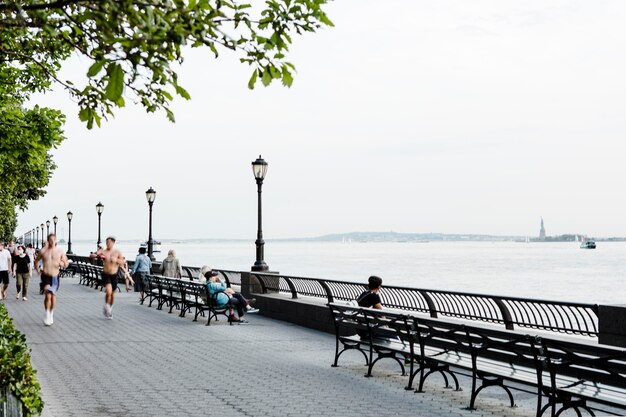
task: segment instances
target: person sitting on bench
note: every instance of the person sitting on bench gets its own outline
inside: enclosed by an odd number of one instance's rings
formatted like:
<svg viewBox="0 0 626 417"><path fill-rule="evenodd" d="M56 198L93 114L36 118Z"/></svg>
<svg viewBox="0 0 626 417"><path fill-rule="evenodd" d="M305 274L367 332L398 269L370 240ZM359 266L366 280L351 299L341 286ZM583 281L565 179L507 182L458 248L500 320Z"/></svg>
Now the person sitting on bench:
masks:
<svg viewBox="0 0 626 417"><path fill-rule="evenodd" d="M235 291L231 288L227 287L226 283L222 282L216 271L210 270L205 272L206 283L210 297L214 298L217 307L220 308L227 306L229 307L229 323L248 324L248 321L244 319L245 312L254 313L259 312L251 306L256 300L254 299L246 300L241 293ZM235 317L234 310L237 309L238 317Z"/></svg>

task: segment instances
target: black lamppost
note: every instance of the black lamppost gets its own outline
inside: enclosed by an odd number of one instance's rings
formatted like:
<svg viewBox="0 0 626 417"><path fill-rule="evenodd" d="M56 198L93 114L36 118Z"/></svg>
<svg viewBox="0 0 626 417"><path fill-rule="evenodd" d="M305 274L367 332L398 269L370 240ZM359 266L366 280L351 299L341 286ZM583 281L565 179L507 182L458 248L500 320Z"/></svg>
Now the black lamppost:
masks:
<svg viewBox="0 0 626 417"><path fill-rule="evenodd" d="M53 216L54 231L55 236L57 232L56 228L58 227L56 227L58 222L58 218L55 214L54 218Z"/></svg>
<svg viewBox="0 0 626 417"><path fill-rule="evenodd" d="M73 213L70 211L67 212L68 226L68 247L67 254L73 254L71 248L71 221L73 217Z"/></svg>
<svg viewBox="0 0 626 417"><path fill-rule="evenodd" d="M96 209L98 216L98 231L97 248L99 248L101 243L101 215L103 211L104 205L100 202L96 205Z"/></svg>
<svg viewBox="0 0 626 417"><path fill-rule="evenodd" d="M33 236L35 236L35 249L38 249L38 244L39 240L38 233L39 229L37 227L36 229L32 229ZM35 232L36 230L36 234Z"/></svg>
<svg viewBox="0 0 626 417"><path fill-rule="evenodd" d="M47 241L47 237L49 234L49 230L50 222L48 219L46 222L46 239Z"/></svg>
<svg viewBox="0 0 626 417"><path fill-rule="evenodd" d="M43 250L44 246L44 241L45 243L44 234L44 226L43 222L40 226L41 230L41 247Z"/></svg>
<svg viewBox="0 0 626 417"><path fill-rule="evenodd" d="M152 209L156 196L156 191L151 187L145 192L149 207L149 235L147 244L148 248L148 255L152 261L156 260L153 254L153 249L152 226Z"/></svg>
<svg viewBox="0 0 626 417"><path fill-rule="evenodd" d="M259 154L259 158L252 163L253 173L257 184L258 200L258 225L257 238L255 242L256 246L256 260L251 269L253 271L259 271L261 272L268 271L269 267L264 260L264 243L262 229L262 187L263 181L267 172L268 165Z"/></svg>

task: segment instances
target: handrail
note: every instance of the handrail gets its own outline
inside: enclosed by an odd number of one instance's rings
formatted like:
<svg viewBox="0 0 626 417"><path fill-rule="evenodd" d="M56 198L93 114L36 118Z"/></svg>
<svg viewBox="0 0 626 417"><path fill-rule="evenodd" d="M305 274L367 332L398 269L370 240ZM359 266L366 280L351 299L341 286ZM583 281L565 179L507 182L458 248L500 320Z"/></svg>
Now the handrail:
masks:
<svg viewBox="0 0 626 417"><path fill-rule="evenodd" d="M383 286L380 291L383 306L387 308L425 313L434 318L441 317L454 317L467 320L488 322L504 325L506 329L513 330L518 327L597 337L598 333L598 305L537 299L533 299L417 288L390 286ZM354 282L253 272L252 276L257 278L261 293L275 292L287 294L292 298L309 297L321 299L330 302L355 300L367 287L363 284ZM241 271L214 269L228 278L231 284L241 285ZM80 257L73 255L73 259L91 263L89 257ZM199 268L183 266L190 278L194 279L190 270Z"/></svg>
<svg viewBox="0 0 626 417"><path fill-rule="evenodd" d="M491 295L393 286L383 286L380 291L382 303L385 308L426 313L435 318L441 316L454 317L468 320L490 322L504 325L506 329L513 330L518 327L597 337L598 333L598 304L589 304ZM272 274L253 273L260 283L262 293L276 292L289 294L293 299L302 296L324 299L328 302L355 300L367 287L360 283Z"/></svg>

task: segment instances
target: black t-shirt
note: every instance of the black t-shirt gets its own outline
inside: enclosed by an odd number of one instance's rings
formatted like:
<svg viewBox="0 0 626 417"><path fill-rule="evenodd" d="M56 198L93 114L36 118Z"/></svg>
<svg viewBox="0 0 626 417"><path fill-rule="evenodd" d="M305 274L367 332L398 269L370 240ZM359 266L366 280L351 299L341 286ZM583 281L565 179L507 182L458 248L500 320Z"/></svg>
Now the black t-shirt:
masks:
<svg viewBox="0 0 626 417"><path fill-rule="evenodd" d="M375 304L380 304L381 302L380 296L376 293L372 292L369 290L367 290L360 295L357 300L359 306L364 307L372 308Z"/></svg>
<svg viewBox="0 0 626 417"><path fill-rule="evenodd" d="M28 273L29 271L30 258L27 254L23 257L18 256L13 257L13 261L16 265L16 272L19 273Z"/></svg>

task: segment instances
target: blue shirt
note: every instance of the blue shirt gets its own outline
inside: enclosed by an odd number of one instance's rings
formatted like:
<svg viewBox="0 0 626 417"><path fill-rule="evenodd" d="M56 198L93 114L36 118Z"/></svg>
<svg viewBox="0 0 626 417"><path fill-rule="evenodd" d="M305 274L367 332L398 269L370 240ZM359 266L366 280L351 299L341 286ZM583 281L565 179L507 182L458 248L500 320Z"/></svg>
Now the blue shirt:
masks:
<svg viewBox="0 0 626 417"><path fill-rule="evenodd" d="M210 297L216 297L216 306L219 308L224 306L229 303L229 298L224 292L227 287L225 283L220 283L207 281L206 285L208 289Z"/></svg>
<svg viewBox="0 0 626 417"><path fill-rule="evenodd" d="M150 258L145 254L139 254L136 258L135 262L132 269L132 274L139 272L146 273L150 273L150 272L152 265Z"/></svg>

